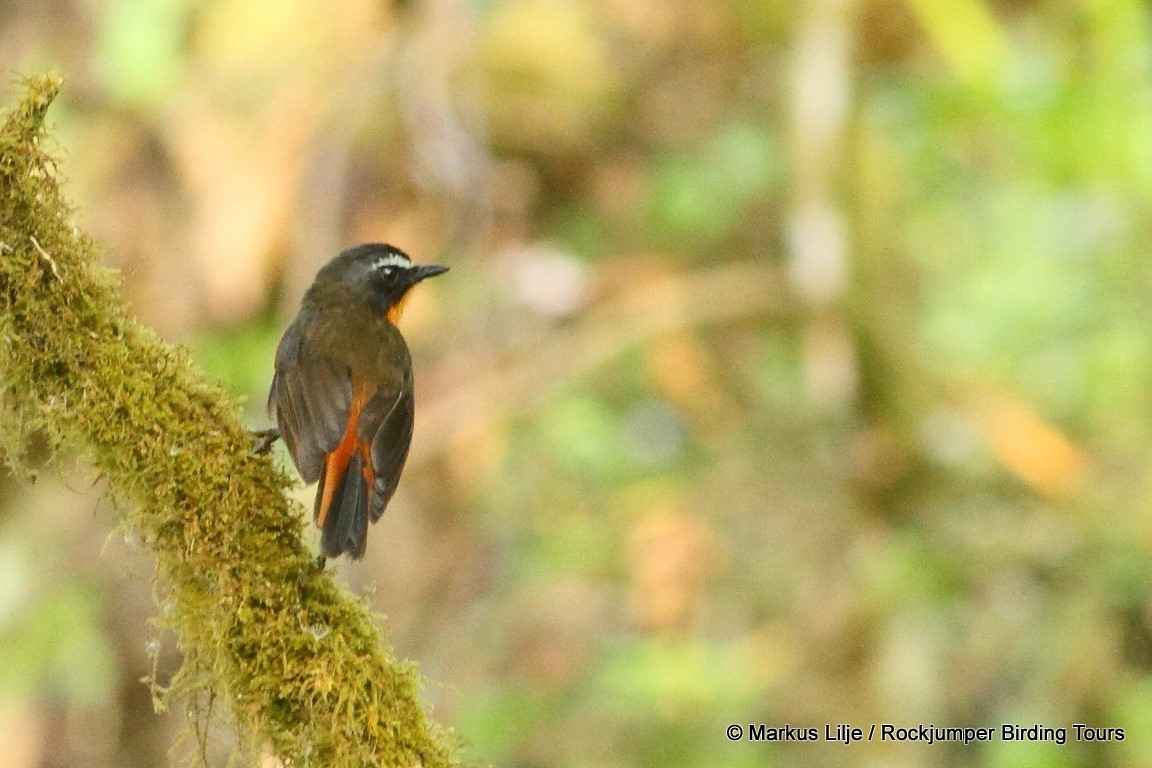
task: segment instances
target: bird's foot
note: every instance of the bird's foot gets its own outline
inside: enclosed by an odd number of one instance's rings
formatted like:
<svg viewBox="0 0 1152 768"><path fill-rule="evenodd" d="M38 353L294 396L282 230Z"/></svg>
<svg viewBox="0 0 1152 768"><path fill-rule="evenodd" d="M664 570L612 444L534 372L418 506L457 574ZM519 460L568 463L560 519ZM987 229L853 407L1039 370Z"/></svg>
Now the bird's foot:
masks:
<svg viewBox="0 0 1152 768"><path fill-rule="evenodd" d="M251 451L253 455L265 455L282 435L277 428L273 427L265 430L250 430L249 432L253 439L253 443Z"/></svg>

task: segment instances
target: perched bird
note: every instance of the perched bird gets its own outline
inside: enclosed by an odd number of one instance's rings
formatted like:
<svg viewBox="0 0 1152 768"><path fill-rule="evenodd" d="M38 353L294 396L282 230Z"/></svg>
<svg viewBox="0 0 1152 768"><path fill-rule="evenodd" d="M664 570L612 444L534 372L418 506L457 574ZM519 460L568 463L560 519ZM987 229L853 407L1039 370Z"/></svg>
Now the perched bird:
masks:
<svg viewBox="0 0 1152 768"><path fill-rule="evenodd" d="M334 558L346 553L355 560L365 553L368 523L377 521L394 493L409 450L414 418L413 377L409 350L396 325L410 291L420 280L447 272L446 266L414 265L405 253L391 245L372 243L346 249L322 268L302 300L301 309L279 342L267 407L303 480L308 483L319 481L314 509L315 522L322 529L321 550L325 557Z"/></svg>

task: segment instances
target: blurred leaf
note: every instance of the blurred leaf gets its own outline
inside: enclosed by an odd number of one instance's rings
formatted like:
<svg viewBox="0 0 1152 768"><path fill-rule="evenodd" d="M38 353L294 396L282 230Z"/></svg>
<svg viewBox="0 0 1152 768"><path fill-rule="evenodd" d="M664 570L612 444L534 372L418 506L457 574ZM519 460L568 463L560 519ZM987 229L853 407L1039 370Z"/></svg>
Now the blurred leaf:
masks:
<svg viewBox="0 0 1152 768"><path fill-rule="evenodd" d="M918 17L942 55L962 81L969 87L982 88L995 84L1003 74L1011 52L1009 42L1003 29L983 0L909 0L910 7Z"/></svg>
<svg viewBox="0 0 1152 768"><path fill-rule="evenodd" d="M577 477L592 478L607 478L620 474L622 452L619 436L619 417L598 399L585 395L571 395L560 400L545 414L540 426L544 440L558 463Z"/></svg>
<svg viewBox="0 0 1152 768"><path fill-rule="evenodd" d="M522 688L504 687L486 693L478 692L466 698L463 707L457 716L455 728L461 733L467 735L471 753L486 762L510 764L523 742L544 728L549 709L542 697Z"/></svg>
<svg viewBox="0 0 1152 768"><path fill-rule="evenodd" d="M779 179L782 171L773 137L766 128L738 122L731 124L696 151L671 155L658 162L651 174L652 195L650 211L652 226L664 237L678 242L682 249L701 244L707 244L731 235L743 223L751 206L765 195ZM710 254L700 253L697 257L706 261Z"/></svg>
<svg viewBox="0 0 1152 768"><path fill-rule="evenodd" d="M484 25L480 56L487 78L490 105L488 111L498 143L554 154L590 146L607 114L610 100L619 83L616 69L612 65L609 49L591 11L585 4L558 0L513 0L494 5Z"/></svg>
<svg viewBox="0 0 1152 768"><path fill-rule="evenodd" d="M27 695L44 686L77 704L87 706L103 703L112 696L118 678L113 649L102 626L104 606L89 587L73 584L62 586L52 593L38 595L35 601L26 605L17 630L0 625L0 654L6 662L0 666L0 695Z"/></svg>
<svg viewBox="0 0 1152 768"><path fill-rule="evenodd" d="M207 373L221 383L233 396L249 398L248 410L263 415L265 398L274 370L274 351L283 329L276 319L262 317L247 322L229 326L219 326L202 331L188 343L197 360Z"/></svg>
<svg viewBox="0 0 1152 768"><path fill-rule="evenodd" d="M1077 759L1080 752L1075 746L1075 737L1070 725L1060 724L1067 729L1067 741L1063 746L1051 741L1041 742L1037 741L1021 740L1006 741L1000 740L1000 731L996 732L994 741L988 745L989 760L988 765L992 768L1074 768L1088 764L1082 759ZM1030 727L1033 723L1029 722L1022 727Z"/></svg>
<svg viewBox="0 0 1152 768"><path fill-rule="evenodd" d="M1007 469L1041 493L1052 496L1061 496L1080 491L1086 479L1087 463L1082 451L1065 435L1038 416L1030 405L1005 396L988 398L983 408L986 436L992 452Z"/></svg>
<svg viewBox="0 0 1152 768"><path fill-rule="evenodd" d="M1140 736L1152 720L1152 680L1145 675L1122 684L1112 698L1112 703L1107 708L1107 718L1099 724L1105 727L1116 727L1123 728L1125 733L1124 741L1115 745L1117 752L1126 758L1124 764L1133 766L1152 765L1152 741Z"/></svg>
<svg viewBox="0 0 1152 768"><path fill-rule="evenodd" d="M953 601L964 586L960 573L944 554L933 550L928 543L913 535L906 533L885 543L882 549L866 561L861 575L863 584L880 604L888 606L940 605Z"/></svg>
<svg viewBox="0 0 1152 768"><path fill-rule="evenodd" d="M104 5L104 13L98 17L100 22L95 43L96 66L108 91L120 101L146 107L158 106L170 92L183 71L186 53L184 45L188 9L184 0L152 0L148 3L131 0L110 0Z"/></svg>
<svg viewBox="0 0 1152 768"><path fill-rule="evenodd" d="M648 637L613 644L598 677L598 687L622 714L631 718L663 717L691 720L706 712L738 712L755 700L760 690L760 684L747 674L745 657L738 646L696 639L689 640Z"/></svg>

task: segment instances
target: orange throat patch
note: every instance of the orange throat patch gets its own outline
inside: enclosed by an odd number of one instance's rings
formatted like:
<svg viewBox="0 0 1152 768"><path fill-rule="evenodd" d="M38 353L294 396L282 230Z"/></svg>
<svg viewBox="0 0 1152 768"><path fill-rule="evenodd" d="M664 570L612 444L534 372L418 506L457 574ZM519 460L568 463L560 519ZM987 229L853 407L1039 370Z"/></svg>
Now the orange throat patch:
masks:
<svg viewBox="0 0 1152 768"><path fill-rule="evenodd" d="M409 288L393 306L387 310L386 315L387 319L394 325L398 324L406 304L411 294L411 288Z"/></svg>

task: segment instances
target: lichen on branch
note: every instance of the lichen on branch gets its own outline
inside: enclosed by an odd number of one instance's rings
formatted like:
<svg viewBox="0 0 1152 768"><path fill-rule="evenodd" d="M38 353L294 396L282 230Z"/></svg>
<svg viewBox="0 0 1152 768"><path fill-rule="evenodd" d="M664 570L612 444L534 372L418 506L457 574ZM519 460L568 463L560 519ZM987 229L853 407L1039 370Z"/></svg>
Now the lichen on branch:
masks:
<svg viewBox="0 0 1152 768"><path fill-rule="evenodd" d="M74 225L72 211L62 195L44 121L62 80L48 76L26 79L24 95L0 126L0 443L16 471L24 470L21 448L33 431L47 436L50 446L80 450L106 479L113 493L132 502L123 506L126 523L156 555L158 581L166 607L161 620L174 630L185 660L170 689L193 700L224 701L243 742L270 751L287 765L348 766L445 766L458 762L450 734L429 721L417 698L421 681L413 665L395 660L364 605L317 566L302 542L302 511L283 494L293 481L266 458L252 455L250 437L237 418L240 409L218 388L210 384L181 351L164 343L128 315L112 275L93 261L94 242Z"/></svg>

